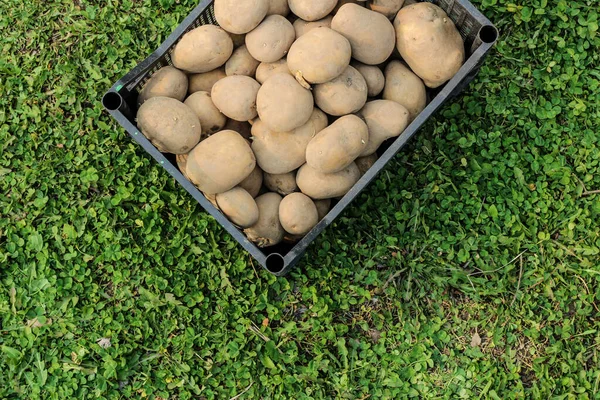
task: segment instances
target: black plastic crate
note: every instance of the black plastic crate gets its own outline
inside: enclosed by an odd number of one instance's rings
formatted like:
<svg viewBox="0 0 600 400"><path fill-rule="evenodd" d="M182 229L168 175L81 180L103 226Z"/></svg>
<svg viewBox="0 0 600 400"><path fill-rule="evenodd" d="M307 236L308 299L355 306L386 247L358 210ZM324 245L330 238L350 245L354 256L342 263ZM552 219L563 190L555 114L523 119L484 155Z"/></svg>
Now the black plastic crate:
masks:
<svg viewBox="0 0 600 400"><path fill-rule="evenodd" d="M466 61L457 74L442 87L434 90L427 90L431 100L426 107L398 138L391 139L380 148L378 161L372 167L339 202L334 203L328 215L315 226L302 240L295 244L283 244L263 249L257 247L217 209L213 206L197 188L183 176L176 165L174 156L161 153L153 146L137 128L135 121L137 94L154 72L166 65L172 65L170 53L181 37L188 31L205 24L217 24L214 14L212 0L202 0L198 5L157 50L114 84L104 96L102 101L105 108L133 138L191 194L203 208L207 211L268 271L278 276L285 275L296 265L307 248L328 225L332 223L354 199L374 178L419 129L445 102L459 94L476 76L485 57L497 40L498 32L494 25L467 0L428 0L444 9L457 26L464 40L467 57Z"/></svg>

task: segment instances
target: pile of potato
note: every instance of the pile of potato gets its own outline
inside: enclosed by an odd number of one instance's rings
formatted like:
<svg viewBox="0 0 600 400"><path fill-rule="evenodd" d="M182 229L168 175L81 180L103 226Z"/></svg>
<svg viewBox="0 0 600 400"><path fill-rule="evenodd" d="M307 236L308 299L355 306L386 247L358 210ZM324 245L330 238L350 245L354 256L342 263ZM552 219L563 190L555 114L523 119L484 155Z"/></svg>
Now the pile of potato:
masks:
<svg viewBox="0 0 600 400"><path fill-rule="evenodd" d="M377 150L385 140L399 136L427 105L426 88L438 88L455 75L465 60L464 44L454 24L442 9L430 3L398 0L214 0L214 14L219 25L204 25L186 33L171 52L172 66L166 66L156 72L139 93L137 123L141 132L162 152L175 154L180 171L204 193L207 198L260 247L272 246L284 241L297 241L309 232L329 211L331 201L345 195L377 160Z"/></svg>

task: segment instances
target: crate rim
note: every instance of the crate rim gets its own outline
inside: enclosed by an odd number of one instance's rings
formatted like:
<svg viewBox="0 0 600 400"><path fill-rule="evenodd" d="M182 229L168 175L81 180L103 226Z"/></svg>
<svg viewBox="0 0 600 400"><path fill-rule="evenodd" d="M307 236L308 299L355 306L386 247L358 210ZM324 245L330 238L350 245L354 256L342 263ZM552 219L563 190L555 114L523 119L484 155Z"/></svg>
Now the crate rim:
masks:
<svg viewBox="0 0 600 400"><path fill-rule="evenodd" d="M278 253L265 254L219 211L205 197L168 159L151 144L125 114L129 113L128 107L121 93L125 85L154 66L193 23L205 9L212 4L215 0L202 0L175 29L159 47L130 71L117 80L102 98L102 104L106 110L148 154L152 156L225 230L269 272L277 276L285 276L295 267L309 246L346 208L372 181L436 111L453 95L461 92L460 84L475 76L482 61L500 37L497 29L469 0L454 0L451 4L458 3L482 26L475 37L480 42L453 78L449 80L425 108L409 125L400 136L396 138L375 163L312 230L303 238L284 256Z"/></svg>

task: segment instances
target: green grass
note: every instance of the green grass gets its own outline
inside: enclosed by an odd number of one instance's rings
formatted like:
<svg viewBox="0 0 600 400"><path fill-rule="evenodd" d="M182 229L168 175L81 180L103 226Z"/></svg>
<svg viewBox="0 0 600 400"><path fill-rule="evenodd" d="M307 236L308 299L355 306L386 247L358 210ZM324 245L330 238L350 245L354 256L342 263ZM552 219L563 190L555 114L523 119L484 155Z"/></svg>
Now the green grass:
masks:
<svg viewBox="0 0 600 400"><path fill-rule="evenodd" d="M600 42L597 1L479 0L476 5L497 24L503 37L466 93L446 106L331 227L311 247L298 268L286 278L269 277L214 221L101 110L100 97L113 82L153 51L197 3L189 0L0 1L0 307L0 399L81 399L86 398L227 399L242 393L241 399L517 398L600 399L600 201L600 167Z"/></svg>

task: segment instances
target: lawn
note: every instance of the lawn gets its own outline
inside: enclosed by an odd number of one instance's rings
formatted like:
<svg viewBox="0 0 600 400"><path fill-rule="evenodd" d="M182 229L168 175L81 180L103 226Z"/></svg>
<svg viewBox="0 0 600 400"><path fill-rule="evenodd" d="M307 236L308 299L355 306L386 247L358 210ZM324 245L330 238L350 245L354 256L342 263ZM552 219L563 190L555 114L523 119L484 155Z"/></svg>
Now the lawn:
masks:
<svg viewBox="0 0 600 400"><path fill-rule="evenodd" d="M231 237L163 170L152 161L101 108L100 98L113 82L153 51L191 10L197 1L180 0L36 1L3 0L0 4L1 55L0 60L0 399L230 399L394 399L398 398L583 399L600 398L600 43L597 0L477 0L476 5L500 28L502 38L465 94L445 106L355 202L310 248L297 269L285 278L276 278L261 270Z"/></svg>

